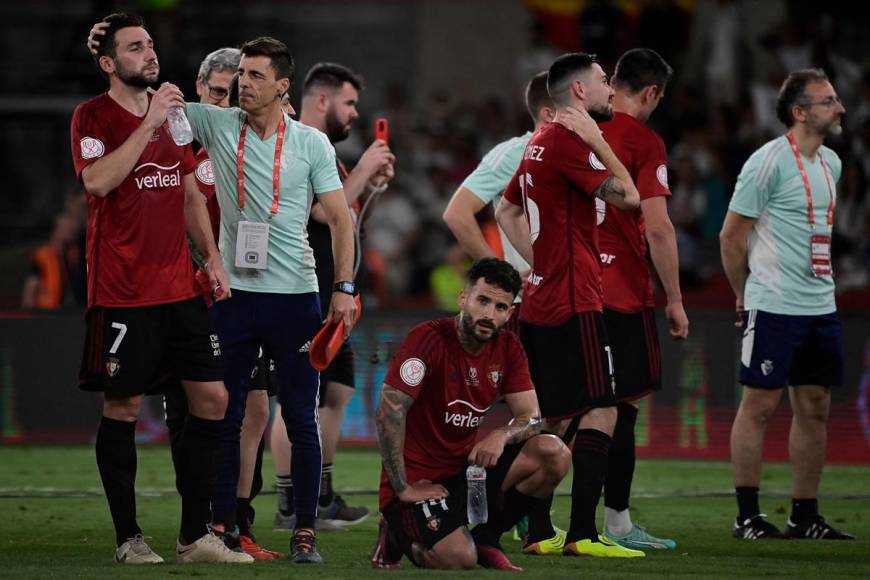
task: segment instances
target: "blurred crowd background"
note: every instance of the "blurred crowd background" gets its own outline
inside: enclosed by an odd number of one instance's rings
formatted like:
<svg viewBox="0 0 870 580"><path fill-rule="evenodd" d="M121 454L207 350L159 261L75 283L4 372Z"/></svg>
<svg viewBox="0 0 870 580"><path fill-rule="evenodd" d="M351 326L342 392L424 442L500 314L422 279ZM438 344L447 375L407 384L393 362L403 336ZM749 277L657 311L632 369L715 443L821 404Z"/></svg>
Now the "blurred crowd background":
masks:
<svg viewBox="0 0 870 580"><path fill-rule="evenodd" d="M596 53L609 73L622 51L639 45L657 49L677 72L650 124L661 133L669 149L670 215L677 229L684 295L688 307L731 307L734 299L721 271L717 238L740 166L757 147L785 130L774 117L778 88L790 70L819 66L826 71L847 108L843 134L827 142L845 162L838 188L834 251L840 304L870 305L870 210L870 29L859 2L738 1L718 0L442 0L278 1L139 0L126 2L42 0L29 3L5 3L0 10L0 33L7 57L0 62L0 134L4 185L0 193L0 308L80 308L84 303L84 236L86 213L84 194L75 180L69 149L69 121L75 105L107 88L83 45L92 23L114 10L136 11L145 17L161 63L161 78L179 84L192 101L198 63L209 51L267 33L286 42L296 58L296 87L314 62L330 60L352 67L367 79L357 123L349 139L336 148L350 167L373 138L372 119L385 116L390 122L390 145L397 157L396 179L371 208L364 231L367 280L362 281L370 305L386 307L450 306L467 260L440 217L452 193L493 145L532 127L522 102L522 85L561 53L579 50ZM480 215L485 228L493 228L491 212Z"/></svg>

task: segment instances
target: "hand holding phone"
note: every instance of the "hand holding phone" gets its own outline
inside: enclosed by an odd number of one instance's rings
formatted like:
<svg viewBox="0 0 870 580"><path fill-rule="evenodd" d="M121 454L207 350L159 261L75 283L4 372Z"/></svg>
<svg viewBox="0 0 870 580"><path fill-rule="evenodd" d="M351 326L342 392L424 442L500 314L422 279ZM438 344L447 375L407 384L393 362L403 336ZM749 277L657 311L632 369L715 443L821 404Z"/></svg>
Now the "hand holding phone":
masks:
<svg viewBox="0 0 870 580"><path fill-rule="evenodd" d="M381 140L385 143L388 143L388 139L389 135L387 119L383 118L375 119L375 140Z"/></svg>

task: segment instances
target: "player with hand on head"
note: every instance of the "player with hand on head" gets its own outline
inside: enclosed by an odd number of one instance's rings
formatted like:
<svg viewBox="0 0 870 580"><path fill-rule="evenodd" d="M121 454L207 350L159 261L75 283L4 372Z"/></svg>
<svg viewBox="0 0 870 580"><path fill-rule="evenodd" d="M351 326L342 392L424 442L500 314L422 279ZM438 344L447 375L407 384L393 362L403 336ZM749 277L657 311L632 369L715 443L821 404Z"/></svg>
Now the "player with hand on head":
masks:
<svg viewBox="0 0 870 580"><path fill-rule="evenodd" d="M530 139L517 170L496 212L496 218L512 243L531 266L520 315L520 334L526 351L546 427L572 445L573 476L571 522L562 554L622 558L644 557L644 552L624 548L598 535L594 516L607 470L607 457L616 420L616 396L613 378L613 363L602 313L603 301L597 227L596 197L624 210L638 209L639 195L630 175L603 137L595 119L606 120L613 117L611 102L614 92L593 54L573 53L556 58L548 72L548 90L556 108L556 120L542 128Z"/></svg>

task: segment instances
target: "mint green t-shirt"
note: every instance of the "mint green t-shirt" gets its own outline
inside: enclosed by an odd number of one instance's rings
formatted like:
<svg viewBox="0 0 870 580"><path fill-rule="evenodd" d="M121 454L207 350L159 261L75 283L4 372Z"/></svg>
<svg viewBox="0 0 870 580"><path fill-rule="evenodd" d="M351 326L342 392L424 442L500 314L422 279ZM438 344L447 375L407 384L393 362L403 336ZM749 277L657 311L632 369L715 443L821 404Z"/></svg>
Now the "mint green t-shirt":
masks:
<svg viewBox="0 0 870 580"><path fill-rule="evenodd" d="M532 136L532 131L523 135L509 139L497 145L486 154L477 167L463 182L462 186L469 190L485 204L492 203L493 208L497 207L510 180L518 168L525 148ZM511 244L503 231L499 228L500 235L506 261L522 272L531 268Z"/></svg>
<svg viewBox="0 0 870 580"><path fill-rule="evenodd" d="M335 150L322 132L285 117L286 128L281 157L279 212L269 220L273 197L273 170L277 133L263 141L249 126L246 136L244 157L245 203L243 214L238 210L237 165L239 135L246 113L237 108L221 108L189 102L186 112L195 138L207 151L212 161L217 199L221 210L221 224L219 246L232 289L259 292L296 294L318 291L313 253L308 243L307 226L313 195L338 190L342 187L337 171ZM270 223L267 265L265 270L237 268L235 262L237 230L239 220Z"/></svg>
<svg viewBox="0 0 870 580"><path fill-rule="evenodd" d="M748 258L750 273L747 280L744 295L745 307L777 314L800 315L819 315L835 312L834 282L831 276L816 277L811 273L810 252L810 231L806 190L792 150L786 137L782 136L765 144L748 159L741 171L728 209L748 218L757 218L748 240ZM809 180L813 198L816 233L831 233L826 216L832 190L836 196L836 184L841 174L842 162L834 151L822 145L814 160L802 158ZM820 159L823 158L828 170L827 178Z"/></svg>

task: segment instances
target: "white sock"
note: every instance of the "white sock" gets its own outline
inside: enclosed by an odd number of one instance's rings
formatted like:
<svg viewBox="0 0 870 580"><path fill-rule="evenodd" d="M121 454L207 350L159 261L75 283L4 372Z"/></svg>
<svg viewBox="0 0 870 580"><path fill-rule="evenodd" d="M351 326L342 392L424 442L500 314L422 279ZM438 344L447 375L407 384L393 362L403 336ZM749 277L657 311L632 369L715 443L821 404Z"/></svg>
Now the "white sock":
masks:
<svg viewBox="0 0 870 580"><path fill-rule="evenodd" d="M605 507L605 526L607 531L612 534L619 536L626 535L632 530L633 526L628 509L620 511Z"/></svg>

